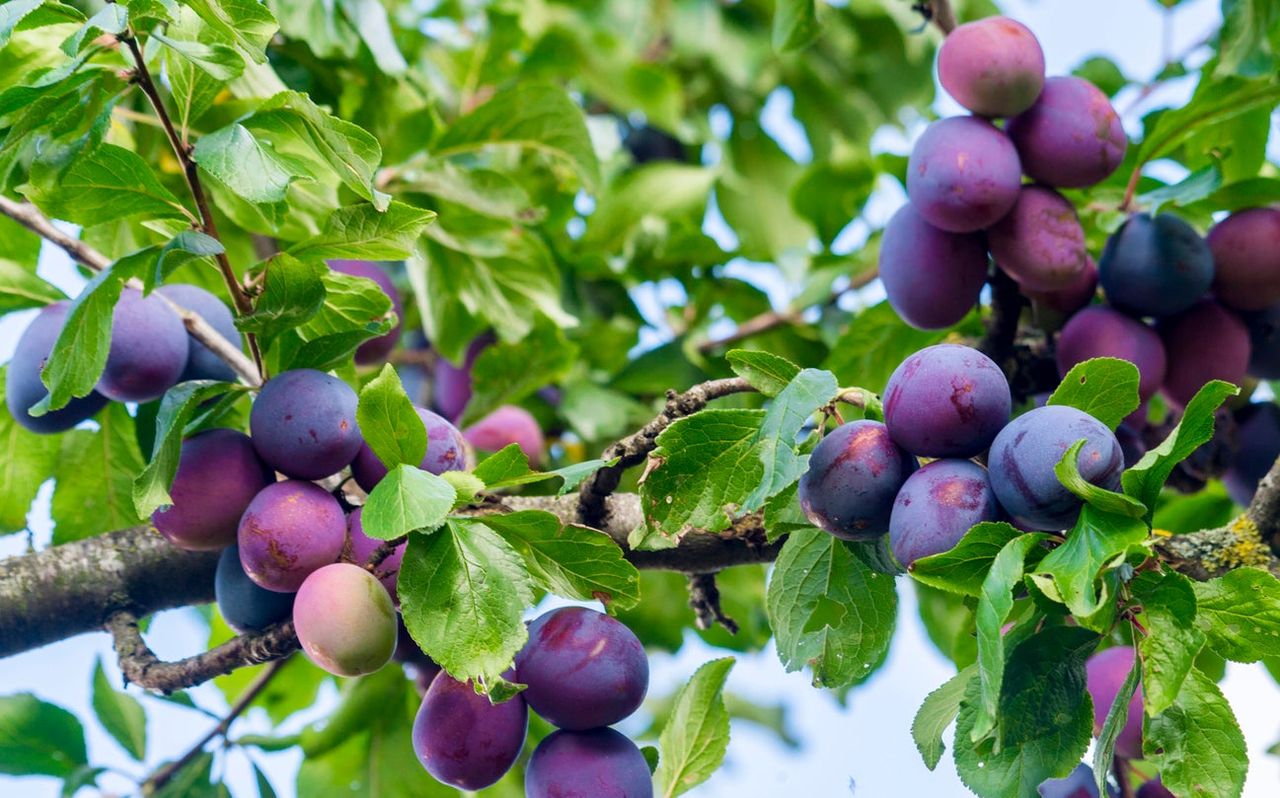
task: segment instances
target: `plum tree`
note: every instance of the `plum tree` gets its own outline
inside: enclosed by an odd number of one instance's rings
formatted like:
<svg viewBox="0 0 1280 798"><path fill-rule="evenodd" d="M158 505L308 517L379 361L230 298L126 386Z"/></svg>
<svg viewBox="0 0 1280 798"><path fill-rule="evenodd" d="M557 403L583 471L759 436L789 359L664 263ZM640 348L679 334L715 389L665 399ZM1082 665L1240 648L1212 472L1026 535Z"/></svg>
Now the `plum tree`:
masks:
<svg viewBox="0 0 1280 798"><path fill-rule="evenodd" d="M1280 302L1280 208L1250 208L1229 215L1209 231L1206 241L1214 262L1213 292L1217 300L1235 309L1243 311L1259 311Z"/></svg>
<svg viewBox="0 0 1280 798"><path fill-rule="evenodd" d="M497 705L478 692L471 683L455 680L446 673L440 673L432 680L413 723L413 747L424 768L439 781L462 790L480 790L497 782L514 764L524 745L528 720L525 700L519 695Z"/></svg>
<svg viewBox="0 0 1280 798"><path fill-rule="evenodd" d="M1250 360L1250 340L1248 330L1239 316L1215 301L1205 298L1183 313L1161 322L1159 329L1169 363L1161 391L1174 406L1183 407L1205 383L1216 378L1237 384L1244 379Z"/></svg>
<svg viewBox="0 0 1280 798"><path fill-rule="evenodd" d="M528 641L515 658L516 679L528 686L523 694L532 709L549 722L563 729L580 730L613 724L631 715L640 705L648 689L649 668L643 645L628 627L605 614L581 607L567 607L545 613L530 624Z"/></svg>
<svg viewBox="0 0 1280 798"><path fill-rule="evenodd" d="M939 83L964 107L976 114L989 117L1006 117L1018 115L1030 108L1040 94L1045 82L1044 54L1036 37L1025 25L1006 17L996 16L962 24L949 34L939 49L937 67Z"/></svg>
<svg viewBox="0 0 1280 798"><path fill-rule="evenodd" d="M329 673L340 676L356 676L374 672L390 661L396 647L398 622L395 609L385 588L365 569L349 563L330 563L311 572L298 588L293 607L294 625L301 647L311 661Z"/></svg>
<svg viewBox="0 0 1280 798"><path fill-rule="evenodd" d="M1140 378L1139 395L1144 401L1154 395L1164 382L1166 370L1166 353L1159 334L1142 322L1106 306L1093 306L1084 309L1072 316L1062 330L1057 342L1056 355L1059 372L1063 377L1076 364L1097 357L1111 357L1127 360L1138 367Z"/></svg>
<svg viewBox="0 0 1280 798"><path fill-rule="evenodd" d="M137 289L125 288L113 312L111 327L111 343L104 369L97 386L99 392L111 399L122 402L145 402L157 399L178 382L186 367L189 355L187 332L181 318L160 296L145 296Z"/></svg>
<svg viewBox="0 0 1280 798"><path fill-rule="evenodd" d="M909 569L919 558L950 550L973 525L983 522L999 520L1001 512L985 468L968 460L944 459L930 462L908 477L894 501L889 526L889 538L894 555L901 564Z"/></svg>
<svg viewBox="0 0 1280 798"><path fill-rule="evenodd" d="M189 284L173 283L157 288L158 293L183 308L196 313L213 327L215 331L238 349L241 345L241 337L231 311L221 299L201 287ZM211 380L232 381L236 379L235 372L208 347L188 334L188 356L186 365L178 381L197 380Z"/></svg>
<svg viewBox="0 0 1280 798"><path fill-rule="evenodd" d="M262 630L292 615L295 593L284 593L265 589L249 578L242 565L238 545L233 543L221 551L215 575L215 598L219 612L232 629L242 633Z"/></svg>
<svg viewBox="0 0 1280 798"><path fill-rule="evenodd" d="M339 260L329 261L329 267L335 271L345 274L372 280L392 302L392 308L398 318L395 326L387 333L362 343L356 350L355 359L358 364L370 364L384 361L396 347L402 332L404 311L400 293L391 277L383 267L373 262L354 260Z"/></svg>
<svg viewBox="0 0 1280 798"><path fill-rule="evenodd" d="M1269 402L1254 402L1236 412L1237 436L1238 445L1228 469L1221 479L1233 500L1243 506L1248 506L1254 496L1260 481L1280 456L1280 408Z"/></svg>
<svg viewBox="0 0 1280 798"><path fill-rule="evenodd" d="M253 405L250 417L251 436L259 456L274 469L296 479L313 480L332 475L352 462L364 443L356 419L357 395L348 385L336 377L311 369L297 369L279 374L265 383Z"/></svg>
<svg viewBox="0 0 1280 798"><path fill-rule="evenodd" d="M415 407L418 416L422 419L427 435L427 447L419 468L434 474L465 469L467 464L465 440L456 427L440 415L421 407ZM388 469L367 444L361 442L356 455L351 464L353 477L361 488L369 493L387 475Z"/></svg>
<svg viewBox="0 0 1280 798"><path fill-rule="evenodd" d="M245 510L239 524L237 536L243 567L254 582L265 588L282 592L296 592L310 572L336 561L342 552L346 536L346 523L341 507L335 498L314 483L294 480L287 480L268 485L256 495Z"/></svg>
<svg viewBox="0 0 1280 798"><path fill-rule="evenodd" d="M222 428L203 431L183 441L178 465L170 491L172 504L153 513L152 524L171 542L184 549L214 551L235 543L241 518L248 506L262 489L274 481L274 475L260 460L249 437L236 430Z"/></svg>
<svg viewBox="0 0 1280 798"><path fill-rule="evenodd" d="M6 366L5 389L6 406L13 418L26 429L43 435L64 431L93 416L109 402L107 397L95 390L81 398L74 398L65 407L37 416L30 415L29 410L49 394L40 377L47 359L65 323L70 304L66 301L58 301L43 307L17 341L13 357Z"/></svg>
<svg viewBox="0 0 1280 798"><path fill-rule="evenodd" d="M357 507L347 515L347 538L345 552L355 564L363 564L368 562L371 555L385 542L368 536L364 533L362 521L363 508ZM393 548L377 567L377 572L382 574L379 579L394 602L398 603L397 582L407 543L401 543Z"/></svg>
<svg viewBox="0 0 1280 798"><path fill-rule="evenodd" d="M1128 646L1117 646L1100 651L1092 655L1086 663L1087 689L1092 699L1094 711L1094 735L1100 734L1110 708L1129 673L1135 665L1136 654L1133 648ZM1115 755L1128 759L1141 759L1143 754L1142 740L1143 728L1143 694L1140 686L1130 701L1125 725L1118 734L1115 744Z"/></svg>
<svg viewBox="0 0 1280 798"><path fill-rule="evenodd" d="M838 537L849 540L870 540L887 533L895 498L904 481L917 467L916 458L894 443L884 424L867 419L844 424L824 436L811 454L808 469L798 482L799 503L810 522Z"/></svg>
<svg viewBox="0 0 1280 798"><path fill-rule="evenodd" d="M885 423L893 440L910 453L925 457L969 457L984 451L1009 419L1012 401L1008 383L1002 371L989 357L969 347L951 344L941 344L926 348L908 357L894 370L887 383L884 404Z"/></svg>
<svg viewBox="0 0 1280 798"><path fill-rule="evenodd" d="M495 452L513 443L519 445L531 464L536 467L542 462L545 440L539 424L532 414L523 408L511 405L503 405L462 431L463 438L478 450L485 452Z"/></svg>
<svg viewBox="0 0 1280 798"><path fill-rule="evenodd" d="M1023 187L1013 208L988 230L988 244L998 265L1027 290L1043 292L1066 289L1079 282L1087 267L1088 258L1085 248L1084 233L1073 206L1053 189L1032 185Z"/></svg>
<svg viewBox="0 0 1280 798"><path fill-rule="evenodd" d="M545 738L533 752L526 775L526 798L652 798L653 785L644 756L628 738L610 728L598 728L584 731L559 730Z"/></svg>
<svg viewBox="0 0 1280 798"><path fill-rule="evenodd" d="M908 162L906 188L912 203L927 222L943 230L960 233L973 232L987 227L1008 213L1018 198L1021 173L1017 152L1005 134L987 121L976 117L952 117L933 122L915 143Z"/></svg>
<svg viewBox="0 0 1280 798"><path fill-rule="evenodd" d="M1207 244L1192 227L1178 217L1165 213L1153 217L1147 214L1134 214L1108 239L1098 264L1100 282L1109 303L1122 310L1144 316L1170 316L1188 309L1210 288L1214 272L1213 256Z"/></svg>
<svg viewBox="0 0 1280 798"><path fill-rule="evenodd" d="M956 324L976 305L987 275L988 261L985 245L980 234L947 232L928 223L909 201L895 213L885 228L879 255L879 274L889 301L897 313L914 326L923 329L943 329Z"/></svg>
<svg viewBox="0 0 1280 798"><path fill-rule="evenodd" d="M1072 75L1047 78L1034 104L1025 112L1009 120L1006 129L1016 148L1024 172L1034 180L1054 187L1075 188L1089 186L1103 181L1120 166L1127 148L1127 138L1118 115L1105 94L1087 80Z"/></svg>

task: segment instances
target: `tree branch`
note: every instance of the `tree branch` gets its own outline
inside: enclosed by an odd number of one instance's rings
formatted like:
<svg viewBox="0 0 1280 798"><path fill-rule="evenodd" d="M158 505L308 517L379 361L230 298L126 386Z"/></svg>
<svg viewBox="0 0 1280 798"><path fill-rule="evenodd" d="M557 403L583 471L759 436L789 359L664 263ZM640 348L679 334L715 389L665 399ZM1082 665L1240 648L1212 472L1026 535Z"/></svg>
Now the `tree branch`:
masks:
<svg viewBox="0 0 1280 798"><path fill-rule="evenodd" d="M699 629L706 630L718 623L730 633L736 635L739 630L738 624L724 613L720 601L720 595L716 582L715 573L703 573L688 575L689 603L695 614L695 622Z"/></svg>
<svg viewBox="0 0 1280 798"><path fill-rule="evenodd" d="M930 5L932 13L931 16L933 21L945 36L954 30L957 26L957 20L954 12L950 4L949 0L931 0Z"/></svg>

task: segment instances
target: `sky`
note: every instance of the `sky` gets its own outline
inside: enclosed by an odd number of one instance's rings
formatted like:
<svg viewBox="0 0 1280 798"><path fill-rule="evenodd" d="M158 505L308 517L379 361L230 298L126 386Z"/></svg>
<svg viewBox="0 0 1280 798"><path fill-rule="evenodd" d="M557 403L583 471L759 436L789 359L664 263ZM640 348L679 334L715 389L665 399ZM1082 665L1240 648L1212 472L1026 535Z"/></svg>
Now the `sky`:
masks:
<svg viewBox="0 0 1280 798"><path fill-rule="evenodd" d="M698 798L749 798L787 794L868 798L926 795L936 798L967 797L946 754L935 773L926 770L909 736L910 721L925 695L954 674L954 667L929 644L916 613L913 590L901 582L898 624L888 661L868 683L851 693L846 707L811 687L806 673L785 673L772 649L740 658L729 679L728 690L761 703L787 705L790 732L802 742L796 751L781 745L770 732L735 722L726 763L708 783L690 793ZM96 722L89 708L89 685L95 658L102 656L110 676L120 682L106 634L89 634L0 661L0 694L28 691L72 710L86 722L90 760L139 777L181 753L209 727L209 719L147 697L149 753L144 766L133 763ZM1104 54L1117 62L1128 75L1147 78L1162 66L1162 13L1154 0L1008 0L1000 3L1005 13L1027 24L1043 42L1049 74L1066 72L1089 55ZM1264 751L1280 738L1280 688L1260 666L1231 665L1222 686L1249 741L1251 764L1245 798L1274 798L1280 779L1280 759ZM205 631L191 610L160 613L147 637L163 658L182 657L204 648ZM651 694L664 695L679 687L700 664L724 653L692 636L677 656L653 655ZM1178 53L1219 26L1218 8L1214 0L1186 0L1175 9L1169 31L1170 51ZM841 236L840 246L854 248L872 227L882 225L903 200L901 190L887 186L873 200L864 217ZM796 157L807 150L788 112L789 100L784 91L770 101L764 127ZM653 286L636 295L653 324L641 345L650 347L670 334L662 328L663 306L683 299L668 286ZM296 752L257 757L282 797L294 796L293 777L301 757ZM54 779L0 777L0 797L53 798L59 794ZM46 248L40 264L40 274L73 293L82 283L61 254ZM731 269L765 288L779 307L789 300L787 288L769 268L738 262ZM1163 88L1125 117L1130 134L1141 132L1136 123L1144 110L1188 96L1190 85L1186 81ZM237 797L256 795L244 754L234 753L222 761ZM7 360L30 312L0 319L0 362ZM41 546L49 540L48 502L50 486L46 485L31 516L34 539ZM291 720L286 732L324 716L336 698L330 689L313 709ZM195 701L216 710L226 705L211 684L193 690ZM237 733L270 731L261 710L251 712L237 727ZM876 147L905 153L911 142L897 133L877 136ZM26 544L24 535L0 538L0 556L22 553ZM129 782L108 774L102 784L119 794ZM713 212L707 223L711 235L728 234ZM943 114L961 112L945 95L936 107ZM875 301L879 296L874 286L853 302ZM624 732L639 730L642 719L619 726ZM1116 105L1126 109L1130 98L1122 94Z"/></svg>

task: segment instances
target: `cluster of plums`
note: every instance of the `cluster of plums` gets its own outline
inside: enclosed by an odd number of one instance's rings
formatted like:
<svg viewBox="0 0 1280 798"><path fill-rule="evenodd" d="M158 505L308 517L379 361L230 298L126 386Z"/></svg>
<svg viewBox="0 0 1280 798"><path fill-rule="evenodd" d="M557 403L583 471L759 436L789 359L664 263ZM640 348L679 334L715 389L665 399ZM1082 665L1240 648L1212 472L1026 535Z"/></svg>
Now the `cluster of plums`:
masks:
<svg viewBox="0 0 1280 798"><path fill-rule="evenodd" d="M969 346L942 344L923 349L903 361L889 378L884 399L884 422L856 420L834 429L819 442L799 483L799 500L810 522L834 535L849 540L873 540L887 533L895 556L907 568L920 558L950 550L971 527L981 522L1007 519L1024 529L1058 531L1072 527L1083 503L1062 485L1053 468L1073 443L1086 440L1076 460L1081 476L1091 483L1112 490L1118 488L1124 464L1120 442L1107 426L1080 410L1065 406L1039 406L1011 420L1012 399L1005 375L990 358ZM919 467L917 457L937 458ZM986 467L973 460L986 452Z"/></svg>
<svg viewBox="0 0 1280 798"><path fill-rule="evenodd" d="M413 727L413 747L426 770L439 781L464 791L480 790L497 782L515 763L524 745L529 707L558 728L535 747L524 776L527 798L650 798L653 784L646 759L632 741L609 727L629 716L640 706L648 689L649 669L642 643L626 626L605 614L578 606L549 611L529 624L529 639L506 676L527 689L503 703L493 704L470 683L460 682L441 671L428 687Z"/></svg>

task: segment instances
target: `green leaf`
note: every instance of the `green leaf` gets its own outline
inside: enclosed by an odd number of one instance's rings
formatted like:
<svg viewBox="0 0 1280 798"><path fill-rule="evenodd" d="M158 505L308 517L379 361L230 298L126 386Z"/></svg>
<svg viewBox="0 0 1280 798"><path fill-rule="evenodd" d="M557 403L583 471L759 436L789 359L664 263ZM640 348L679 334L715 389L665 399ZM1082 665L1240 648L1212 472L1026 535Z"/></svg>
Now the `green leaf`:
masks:
<svg viewBox="0 0 1280 798"><path fill-rule="evenodd" d="M409 540L399 576L398 587L404 621L412 637L430 657L457 679L495 678L508 668L528 637L521 613L533 600L532 586L521 556L480 520L450 519L445 528L430 536L414 535Z"/></svg>
<svg viewBox="0 0 1280 798"><path fill-rule="evenodd" d="M1113 430L1130 414L1138 408L1140 401L1138 393L1139 375L1137 367L1130 362L1116 358L1105 357L1091 359L1077 364L1070 369L1048 400L1047 404L1074 407L1092 416Z"/></svg>
<svg viewBox="0 0 1280 798"><path fill-rule="evenodd" d="M266 64L265 48L278 29L275 18L267 6L254 0L186 0L186 4L196 11L202 20L223 38L232 42L257 63Z"/></svg>
<svg viewBox="0 0 1280 798"><path fill-rule="evenodd" d="M1143 518L1148 511L1144 505L1131 497L1102 488L1089 482L1080 474L1078 462L1082 448L1088 441L1082 437L1070 446L1054 467L1055 474L1063 486L1080 499L1105 512L1137 518Z"/></svg>
<svg viewBox="0 0 1280 798"><path fill-rule="evenodd" d="M512 487L538 482L559 477L563 482L556 495L562 496L574 490L587 478L601 468L614 465L618 462L617 458L608 461L599 459L585 461L547 472L534 471L530 470L527 457L518 444L511 444L487 458L476 467L474 474L490 490Z"/></svg>
<svg viewBox="0 0 1280 798"><path fill-rule="evenodd" d="M464 425L472 423L505 404L515 404L546 385L560 382L570 371L577 361L578 347L568 341L560 329L548 323L542 323L525 339L515 342L501 341L484 349L474 363L471 370L473 392L461 421Z"/></svg>
<svg viewBox="0 0 1280 798"><path fill-rule="evenodd" d="M1179 208L1208 197L1221 186L1223 181L1222 170L1215 164L1211 164L1197 170L1178 182L1152 190L1138 196L1135 200L1153 215L1159 212L1162 205L1169 204Z"/></svg>
<svg viewBox="0 0 1280 798"><path fill-rule="evenodd" d="M715 169L667 162L656 162L638 166L610 182L590 217L582 241L584 247L610 254L627 248L628 242L646 220L686 221L695 225L705 212L708 196L716 177Z"/></svg>
<svg viewBox="0 0 1280 798"><path fill-rule="evenodd" d="M1149 530L1141 520L1126 516L1111 514L1086 503L1075 526L1068 534L1065 542L1043 558L1035 572L1050 580L1060 599L1081 623L1097 628L1090 620L1110 598L1105 590L1100 597L1094 585L1104 567L1111 567L1130 547L1146 540Z"/></svg>
<svg viewBox="0 0 1280 798"><path fill-rule="evenodd" d="M1139 573L1129 585L1134 597L1142 607L1147 634L1141 638L1140 645L1145 712L1150 715L1158 714L1171 706L1206 639L1206 634L1197 627L1197 599L1191 581L1180 573L1170 571L1163 574L1149 572Z"/></svg>
<svg viewBox="0 0 1280 798"><path fill-rule="evenodd" d="M1138 687L1140 670L1135 663L1135 667L1131 668L1115 697L1109 709L1096 743L1093 756L1092 767L1100 795L1106 794L1106 779L1112 769L1114 749L1117 739L1127 724L1129 705Z"/></svg>
<svg viewBox="0 0 1280 798"><path fill-rule="evenodd" d="M408 65L398 48L390 26L386 9L378 0L339 0L340 6L367 46L379 69L388 75L397 76L404 73Z"/></svg>
<svg viewBox="0 0 1280 798"><path fill-rule="evenodd" d="M542 588L566 598L585 601L596 600L620 609L633 608L639 601L639 574L635 567L623 557L622 550L610 537L594 529L573 525L562 525L554 514L538 511L525 511L484 517L485 525L502 536L523 558L530 575Z"/></svg>
<svg viewBox="0 0 1280 798"><path fill-rule="evenodd" d="M822 30L817 18L815 0L777 0L775 7L772 34L773 48L779 52L788 52L802 49L815 39Z"/></svg>
<svg viewBox="0 0 1280 798"><path fill-rule="evenodd" d="M177 771L171 780L151 794L151 798L230 798L225 786L212 782L213 754L206 751L199 754Z"/></svg>
<svg viewBox="0 0 1280 798"><path fill-rule="evenodd" d="M416 466L422 462L427 448L427 433L424 424L404 390L397 372L390 364L386 364L378 375L360 390L357 412L357 421L365 442L389 469L401 464Z"/></svg>
<svg viewBox="0 0 1280 798"><path fill-rule="evenodd" d="M1280 656L1280 580L1264 570L1252 567L1242 567L1208 581L1193 583L1197 605L1196 623L1208 638L1210 650L1232 661L1254 662L1264 657Z"/></svg>
<svg viewBox="0 0 1280 798"><path fill-rule="evenodd" d="M1269 78L1250 80L1234 77L1220 79L1204 74L1191 101L1181 107L1162 113L1139 147L1136 160L1139 166L1169 154L1201 129L1212 128L1256 108L1273 106L1280 101L1280 84Z"/></svg>
<svg viewBox="0 0 1280 798"><path fill-rule="evenodd" d="M976 666L969 665L927 696L916 714L911 727L912 737L927 767L931 770L935 769L946 748L941 736L956 718L964 695L976 672Z"/></svg>
<svg viewBox="0 0 1280 798"><path fill-rule="evenodd" d="M0 6L0 48L8 43L9 39L19 23L25 18L44 5L45 0L13 0Z"/></svg>
<svg viewBox="0 0 1280 798"><path fill-rule="evenodd" d="M247 128L237 122L203 136L196 143L193 154L194 159L203 169L244 200L257 204L282 202L286 199L288 187L299 175L291 172L269 145L261 141Z"/></svg>
<svg viewBox="0 0 1280 798"><path fill-rule="evenodd" d="M1223 23L1218 42L1219 54L1215 74L1237 74L1254 76L1266 73L1253 67L1260 62L1268 66L1273 66L1276 46L1280 46L1280 36L1268 42L1268 34L1274 37L1276 28L1280 23L1280 6L1273 0L1228 0L1222 3Z"/></svg>
<svg viewBox="0 0 1280 798"><path fill-rule="evenodd" d="M923 348L944 341L951 331L924 331L915 329L904 323L887 302L881 302L861 312L850 321L841 335L833 345L822 367L833 372L842 385L860 385L872 391L883 392L889 377L893 371L906 357ZM972 313L969 320L977 319ZM962 322L960 330L968 323Z"/></svg>
<svg viewBox="0 0 1280 798"><path fill-rule="evenodd" d="M98 431L72 430L62 435L62 446L54 471L55 486L52 500L51 513L55 523L53 541L57 545L140 524L143 520L136 514L133 499L133 486L144 465L137 441L134 422L123 404L113 402L97 415Z"/></svg>
<svg viewBox="0 0 1280 798"><path fill-rule="evenodd" d="M781 393L800 372L800 367L783 357L763 351L738 350L732 350L726 354L726 359L735 374L747 380L749 384L765 396L774 397Z"/></svg>
<svg viewBox="0 0 1280 798"><path fill-rule="evenodd" d="M316 314L324 303L326 292L323 276L328 269L317 262L301 260L282 252L265 261L263 265L265 276L263 289L251 314L238 318L236 324L243 332L256 333L270 340L284 331L296 328Z"/></svg>
<svg viewBox="0 0 1280 798"><path fill-rule="evenodd" d="M347 362L362 342L389 332L396 318L389 296L372 280L325 269L321 277L325 292L325 299L319 310L297 328L297 335L305 342L289 363L290 368L308 367L323 370L336 368Z"/></svg>
<svg viewBox="0 0 1280 798"><path fill-rule="evenodd" d="M59 706L41 701L31 694L23 693L0 697L0 772L12 775L45 775L65 778L88 763L83 728L79 720L71 713Z"/></svg>
<svg viewBox="0 0 1280 798"><path fill-rule="evenodd" d="M801 429L817 411L832 401L840 391L835 378L830 372L813 369L803 369L771 403L761 424L754 444L764 469L761 481L744 502L741 510L749 512L760 509L767 500L798 480L807 467L808 456L797 453L795 441Z"/></svg>
<svg viewBox="0 0 1280 798"><path fill-rule="evenodd" d="M846 543L822 531L813 529L793 532L783 546L767 588L766 607L775 633L778 656L789 673L807 665L812 669L814 686L837 687L848 685L865 676L886 652L893 632L897 603L893 577L875 572L860 559Z"/></svg>
<svg viewBox="0 0 1280 798"><path fill-rule="evenodd" d="M1160 715L1144 718L1143 744L1146 758L1159 770L1164 787L1182 798L1228 798L1241 795L1248 766L1246 743L1231 708L1216 684L1197 669L1193 669L1184 682L1175 702Z"/></svg>
<svg viewBox="0 0 1280 798"><path fill-rule="evenodd" d="M121 746L137 761L144 761L146 748L146 718L144 709L134 697L113 688L109 683L100 658L95 663L92 694L92 706L102 725Z"/></svg>
<svg viewBox="0 0 1280 798"><path fill-rule="evenodd" d="M0 367L0 449L6 453L0 461L0 535L27 529L27 514L40 487L53 473L62 439L57 436L33 433L18 424L8 410L8 405L3 402L8 364Z"/></svg>
<svg viewBox="0 0 1280 798"><path fill-rule="evenodd" d="M129 17L129 10L125 7L113 4L109 4L101 8L86 21L77 32L63 42L62 49L69 56L76 56L84 47L84 42L90 33L97 31L101 33L120 34L127 29Z"/></svg>
<svg viewBox="0 0 1280 798"><path fill-rule="evenodd" d="M150 218L186 218L182 205L176 197L160 183L151 167L138 154L113 144L103 143L87 154L74 158L64 170L55 171L53 167L38 163L32 167L31 181L22 192L48 216L82 225L95 225L142 214Z"/></svg>
<svg viewBox="0 0 1280 798"><path fill-rule="evenodd" d="M139 518L149 518L155 510L173 502L168 490L177 471L182 442L188 423L202 404L235 388L229 383L193 380L180 383L169 390L162 399L155 423L156 433L150 461L134 481L132 491L133 505Z"/></svg>
<svg viewBox="0 0 1280 798"><path fill-rule="evenodd" d="M184 230L173 237L161 250L157 259L154 273L144 271L144 279L148 294L157 285L164 282L176 270L192 260L189 256L204 258L224 253L225 249L219 240L197 230Z"/></svg>
<svg viewBox="0 0 1280 798"><path fill-rule="evenodd" d="M678 692L672 709L659 739L662 756L653 778L663 798L673 798L686 792L707 780L721 765L729 742L730 720L723 701L724 686L735 660L730 656L703 664Z"/></svg>
<svg viewBox="0 0 1280 798"><path fill-rule="evenodd" d="M239 76L244 71L244 59L234 48L221 44L208 44L196 41L183 41L170 38L157 31L151 34L154 39L160 41L217 80L229 81Z"/></svg>
<svg viewBox="0 0 1280 798"><path fill-rule="evenodd" d="M435 212L392 201L383 212L368 203L338 209L328 218L320 235L291 247L288 252L297 258L310 260L343 258L350 259L395 260L406 257L412 250L415 242L436 217Z"/></svg>
<svg viewBox="0 0 1280 798"><path fill-rule="evenodd" d="M456 491L449 482L414 465L401 464L390 468L388 474L375 487L364 506L362 521L365 534L378 540L390 540L413 531L430 532L440 528L456 500Z"/></svg>
<svg viewBox="0 0 1280 798"><path fill-rule="evenodd" d="M952 549L917 560L908 570L913 578L934 588L976 597L981 596L983 583L998 554L1010 541L1022 535L1022 531L1005 522L983 522L972 527Z"/></svg>

